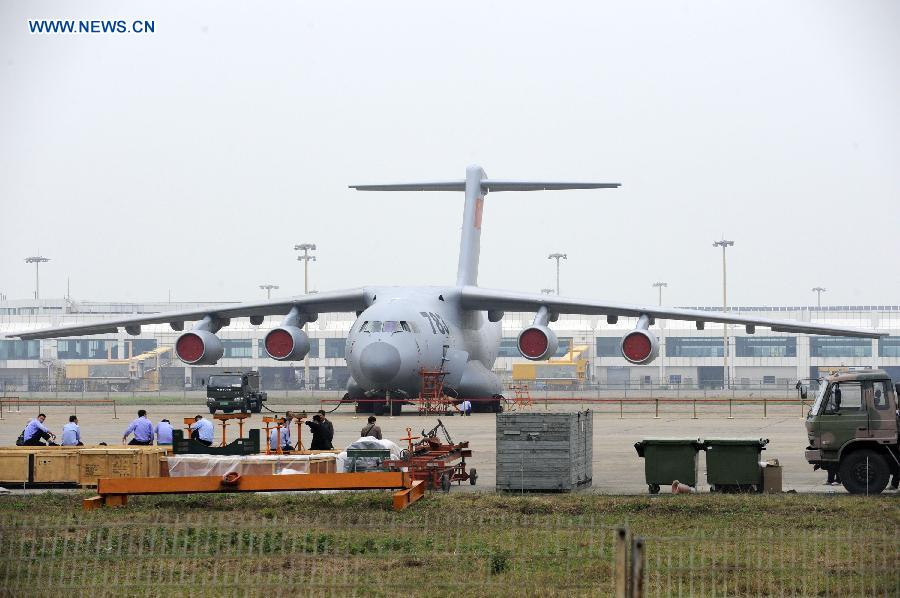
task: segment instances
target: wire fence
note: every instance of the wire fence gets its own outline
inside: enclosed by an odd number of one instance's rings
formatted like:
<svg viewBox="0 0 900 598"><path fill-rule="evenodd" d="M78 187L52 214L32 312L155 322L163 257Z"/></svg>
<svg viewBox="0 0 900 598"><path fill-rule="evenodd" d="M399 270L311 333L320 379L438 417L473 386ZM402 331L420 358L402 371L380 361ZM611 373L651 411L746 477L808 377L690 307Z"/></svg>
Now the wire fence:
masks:
<svg viewBox="0 0 900 598"><path fill-rule="evenodd" d="M895 596L900 594L900 545L896 528L811 530L792 534L770 528L735 529L726 533L699 532L684 536L644 536L640 569L627 563L619 528L586 516L505 514L494 517L432 514L409 519L378 511L319 516L270 513L189 513L176 515L154 510L126 520L85 513L37 517L25 515L0 522L0 593L18 595L44 587L65 595L232 595L285 594L292 591L304 595L394 595L405 593L465 596L580 595L713 596ZM637 583L626 572L638 571Z"/></svg>

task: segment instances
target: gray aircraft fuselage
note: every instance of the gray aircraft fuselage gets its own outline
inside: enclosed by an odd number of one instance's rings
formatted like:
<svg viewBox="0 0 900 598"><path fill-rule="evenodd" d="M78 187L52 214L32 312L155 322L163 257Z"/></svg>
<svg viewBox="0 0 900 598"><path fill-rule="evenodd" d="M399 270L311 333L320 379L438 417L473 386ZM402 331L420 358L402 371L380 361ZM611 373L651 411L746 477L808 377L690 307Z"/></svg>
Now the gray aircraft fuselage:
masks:
<svg viewBox="0 0 900 598"><path fill-rule="evenodd" d="M501 395L500 379L490 371L498 354L501 338L501 322L490 322L485 312L462 309L457 287L366 287L375 301L358 316L347 336L345 357L352 376L347 388L352 398L391 396L396 399L417 397L422 387L422 371L445 371L444 385L449 394L462 398L487 399Z"/></svg>

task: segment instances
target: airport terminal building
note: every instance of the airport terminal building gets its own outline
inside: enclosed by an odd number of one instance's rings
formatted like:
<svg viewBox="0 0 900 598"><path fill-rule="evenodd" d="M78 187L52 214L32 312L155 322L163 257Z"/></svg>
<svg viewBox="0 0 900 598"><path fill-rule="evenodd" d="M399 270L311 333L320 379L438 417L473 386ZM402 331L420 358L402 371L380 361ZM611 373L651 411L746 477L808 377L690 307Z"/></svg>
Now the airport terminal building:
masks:
<svg viewBox="0 0 900 598"><path fill-rule="evenodd" d="M353 314L320 314L318 321L307 325L312 347L306 361L281 363L268 358L262 345L265 334L280 323L281 317L266 318L261 326L252 326L247 319L237 319L218 333L224 344L224 356L214 368L184 365L174 355L173 346L178 334L166 325L144 326L138 336L121 333L36 341L0 339L0 389L5 392L68 389L158 390L197 389L208 374L226 370L258 369L263 389L343 389L349 375L344 357L346 336L355 318ZM782 334L760 328L750 335L742 325L728 327L728 368L731 385L737 388L793 385L798 378L817 377L819 371L841 366L881 367L900 380L900 306L794 306L786 307L734 307L731 311L752 316L882 330L891 335L878 340L853 338ZM551 326L559 336L558 363L577 359L586 365L578 384L612 388L680 387L689 388L722 388L725 375L723 326L709 323L700 331L691 322L661 321L651 328L660 340L660 356L648 365L636 366L623 359L619 345L622 336L634 327L634 319L622 318L614 325L601 316L563 316ZM0 301L0 336L19 331L166 311L194 309L211 303L109 303L46 299ZM511 383L515 364L528 363L516 350L517 334L531 323L534 314L508 312L503 319L503 340L494 370L505 381ZM537 387L551 381L537 377ZM546 371L567 371L562 367Z"/></svg>

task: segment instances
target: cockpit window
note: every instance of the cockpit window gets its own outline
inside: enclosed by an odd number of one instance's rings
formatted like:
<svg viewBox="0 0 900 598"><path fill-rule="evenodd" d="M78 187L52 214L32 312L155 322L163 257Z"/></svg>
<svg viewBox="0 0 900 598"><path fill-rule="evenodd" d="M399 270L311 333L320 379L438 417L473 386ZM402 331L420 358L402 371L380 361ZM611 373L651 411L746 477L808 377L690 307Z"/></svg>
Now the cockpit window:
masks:
<svg viewBox="0 0 900 598"><path fill-rule="evenodd" d="M396 332L401 332L402 330L398 321L385 321L383 327L383 332L392 334Z"/></svg>
<svg viewBox="0 0 900 598"><path fill-rule="evenodd" d="M401 321L400 324L403 330L407 332L410 332L410 328L408 323L405 321Z"/></svg>
<svg viewBox="0 0 900 598"><path fill-rule="evenodd" d="M381 332L382 328L382 322L380 321L372 321L369 326L368 331L374 333L376 333Z"/></svg>
<svg viewBox="0 0 900 598"><path fill-rule="evenodd" d="M360 332L367 332L367 326L369 323L370 322L366 321L360 326L359 331Z"/></svg>
<svg viewBox="0 0 900 598"><path fill-rule="evenodd" d="M405 321L366 321L359 327L359 332L374 333L385 332L383 333L392 334L402 332L409 332L412 330L410 325L411 324Z"/></svg>

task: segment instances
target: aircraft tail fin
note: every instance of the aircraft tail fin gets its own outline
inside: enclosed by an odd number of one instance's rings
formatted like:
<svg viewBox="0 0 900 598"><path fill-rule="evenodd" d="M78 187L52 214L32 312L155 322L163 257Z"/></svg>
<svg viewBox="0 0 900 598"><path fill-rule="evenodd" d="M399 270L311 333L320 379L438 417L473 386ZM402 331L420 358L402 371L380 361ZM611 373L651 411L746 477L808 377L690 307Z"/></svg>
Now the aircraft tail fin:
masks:
<svg viewBox="0 0 900 598"><path fill-rule="evenodd" d="M476 285L480 252L480 239L484 196L489 192L615 188L621 185L617 183L553 182L492 180L487 178L483 169L477 165L467 167L465 180L434 182L364 185L350 185L353 189L365 191L465 191L465 199L457 278L457 286Z"/></svg>

